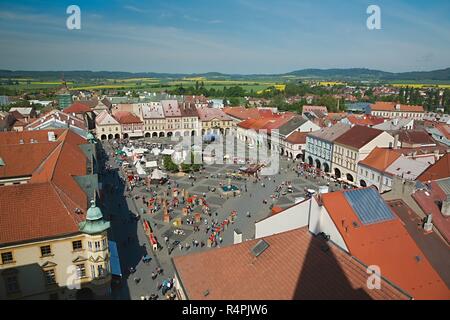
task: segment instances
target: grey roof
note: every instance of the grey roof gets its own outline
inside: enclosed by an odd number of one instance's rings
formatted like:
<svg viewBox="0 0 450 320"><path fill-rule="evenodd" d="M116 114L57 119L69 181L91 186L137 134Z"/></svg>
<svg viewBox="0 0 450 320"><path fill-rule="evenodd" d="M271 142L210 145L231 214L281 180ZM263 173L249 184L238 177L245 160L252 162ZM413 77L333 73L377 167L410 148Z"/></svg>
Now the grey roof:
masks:
<svg viewBox="0 0 450 320"><path fill-rule="evenodd" d="M349 130L351 129L351 127L342 123L337 123L331 127L325 128L319 131L314 132L310 134L309 135L324 141L333 142L338 138Z"/></svg>
<svg viewBox="0 0 450 320"><path fill-rule="evenodd" d="M372 128L373 128L386 131L394 131L399 130L401 129L412 121L414 121L414 119L408 118L398 118L396 119L392 119L383 123L376 125L372 126Z"/></svg>
<svg viewBox="0 0 450 320"><path fill-rule="evenodd" d="M447 179L444 179L436 181L436 182L439 186L444 192L448 197L450 194L450 178L445 178Z"/></svg>
<svg viewBox="0 0 450 320"><path fill-rule="evenodd" d="M373 188L367 188L365 189L358 189L344 192L345 197L359 219L363 224L367 225L395 219L395 217L393 213L381 197L377 190Z"/></svg>
<svg viewBox="0 0 450 320"><path fill-rule="evenodd" d="M296 116L290 120L279 128L279 134L282 135L286 136L288 135L297 129L309 120L306 119L300 116Z"/></svg>

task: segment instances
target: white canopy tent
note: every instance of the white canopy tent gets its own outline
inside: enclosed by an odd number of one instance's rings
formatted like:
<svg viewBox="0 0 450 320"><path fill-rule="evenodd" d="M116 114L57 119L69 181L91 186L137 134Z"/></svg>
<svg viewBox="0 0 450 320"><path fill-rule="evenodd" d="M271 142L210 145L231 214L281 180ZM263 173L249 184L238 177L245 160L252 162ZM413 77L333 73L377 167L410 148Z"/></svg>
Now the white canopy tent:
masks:
<svg viewBox="0 0 450 320"><path fill-rule="evenodd" d="M158 169L154 169L151 175L151 180L158 180L165 179L167 178L167 174L162 171Z"/></svg>
<svg viewBox="0 0 450 320"><path fill-rule="evenodd" d="M153 148L151 151L152 154L156 156L158 156L161 152L162 151L158 148Z"/></svg>
<svg viewBox="0 0 450 320"><path fill-rule="evenodd" d="M154 168L158 167L157 161L148 161L147 163L146 161L145 167L148 168Z"/></svg>
<svg viewBox="0 0 450 320"><path fill-rule="evenodd" d="M169 149L165 149L160 153L163 155L172 155L175 151L176 150Z"/></svg>

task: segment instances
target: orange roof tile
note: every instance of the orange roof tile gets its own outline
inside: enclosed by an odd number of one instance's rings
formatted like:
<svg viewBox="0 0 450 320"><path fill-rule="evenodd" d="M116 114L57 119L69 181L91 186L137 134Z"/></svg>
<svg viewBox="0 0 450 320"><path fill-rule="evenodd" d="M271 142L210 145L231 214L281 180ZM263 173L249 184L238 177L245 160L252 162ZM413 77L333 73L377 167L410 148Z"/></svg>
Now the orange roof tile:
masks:
<svg viewBox="0 0 450 320"><path fill-rule="evenodd" d="M290 143L293 144L305 144L306 142L306 138L309 133L307 132L303 132L295 131L286 138L285 141Z"/></svg>
<svg viewBox="0 0 450 320"><path fill-rule="evenodd" d="M18 174L32 177L27 184L0 186L0 244L5 244L63 235L78 232L78 223L83 221L89 200L87 195L74 179L75 176L87 176L87 158L79 146L88 142L68 129L66 130L54 130L32 131L23 134L7 133L8 137L0 135L0 154L6 165L0 168L0 175L3 169L8 175L3 178ZM45 141L49 131L57 132L57 139L53 142ZM16 144L18 139L22 139L32 137L36 142L32 143ZM76 209L80 209L82 214L75 214Z"/></svg>
<svg viewBox="0 0 450 320"><path fill-rule="evenodd" d="M68 114L73 113L78 114L82 113L91 112L92 111L90 107L85 104L79 102L75 102L70 106L63 110L63 112Z"/></svg>
<svg viewBox="0 0 450 320"><path fill-rule="evenodd" d="M302 228L264 238L269 247L256 258L250 251L260 240L253 240L213 250L172 258L179 279L189 299L194 300L267 300L352 299L356 300L370 299L381 300L410 298L383 280L381 290L369 290L366 284L367 278L366 267L361 264L334 245L310 234L307 228ZM209 295L204 295L207 290Z"/></svg>
<svg viewBox="0 0 450 320"><path fill-rule="evenodd" d="M398 150L391 149L381 148L376 147L365 159L359 162L360 164L371 168L376 170L380 172L384 172L390 165L402 155Z"/></svg>
<svg viewBox="0 0 450 320"><path fill-rule="evenodd" d="M322 195L322 201L336 227L342 236L350 254L354 256L368 265L375 265L380 267L382 276L396 284L410 295L416 299L450 299L450 291L422 252L410 236L399 218L378 223L365 225L361 223L353 209L347 201L344 193L349 191L341 191ZM352 226L354 221L359 222L357 227ZM418 262L417 257L420 257Z"/></svg>
<svg viewBox="0 0 450 320"><path fill-rule="evenodd" d="M406 105L400 104L400 110L396 110L396 105L398 105L397 103L393 102L375 102L377 103L371 105L371 110L376 111L389 111L396 112L394 111L403 112L424 112L424 110L423 106Z"/></svg>
<svg viewBox="0 0 450 320"><path fill-rule="evenodd" d="M444 156L431 166L422 173L417 179L420 181L425 182L437 180L446 178L450 177L450 154L446 153Z"/></svg>

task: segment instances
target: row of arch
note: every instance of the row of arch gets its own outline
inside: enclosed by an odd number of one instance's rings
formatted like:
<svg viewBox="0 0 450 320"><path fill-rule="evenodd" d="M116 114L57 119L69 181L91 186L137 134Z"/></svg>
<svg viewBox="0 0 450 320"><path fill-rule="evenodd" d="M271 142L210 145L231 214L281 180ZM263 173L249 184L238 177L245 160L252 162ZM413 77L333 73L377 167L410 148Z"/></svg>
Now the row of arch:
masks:
<svg viewBox="0 0 450 320"><path fill-rule="evenodd" d="M326 163L321 163L319 159L316 159L315 162L311 156L309 156L308 159L308 163L310 166L314 166L320 170L322 170L327 173L330 173L330 169L328 164ZM339 179L343 176L339 168L334 168L334 176ZM349 173L347 173L345 177L347 181L351 182L355 182L355 179L353 175ZM362 179L358 182L361 187L367 187L368 185L366 181ZM370 185L374 187L378 190L378 187L374 185Z"/></svg>

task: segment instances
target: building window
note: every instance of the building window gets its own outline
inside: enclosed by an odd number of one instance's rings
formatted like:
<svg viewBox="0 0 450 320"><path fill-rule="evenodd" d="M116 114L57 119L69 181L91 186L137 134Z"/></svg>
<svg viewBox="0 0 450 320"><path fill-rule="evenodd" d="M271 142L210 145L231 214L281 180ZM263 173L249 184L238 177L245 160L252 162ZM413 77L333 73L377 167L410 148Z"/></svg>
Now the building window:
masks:
<svg viewBox="0 0 450 320"><path fill-rule="evenodd" d="M93 265L90 266L91 270L91 278L95 278L96 277L95 274L95 266Z"/></svg>
<svg viewBox="0 0 450 320"><path fill-rule="evenodd" d="M49 245L45 246L40 247L41 252L41 256L43 257L51 255L51 249Z"/></svg>
<svg viewBox="0 0 450 320"><path fill-rule="evenodd" d="M49 270L45 270L44 273L47 286L48 285L56 284L56 277L54 268Z"/></svg>
<svg viewBox="0 0 450 320"><path fill-rule="evenodd" d="M12 294L16 293L20 291L19 284L17 276L13 275L15 276L9 276L5 277L5 280L6 290L8 294Z"/></svg>
<svg viewBox="0 0 450 320"><path fill-rule="evenodd" d="M77 276L78 278L82 278L86 277L86 273L85 264L77 264L76 267Z"/></svg>
<svg viewBox="0 0 450 320"><path fill-rule="evenodd" d="M74 251L78 251L83 249L82 246L82 241L80 240L76 240L78 241L74 241L72 242L73 250Z"/></svg>
<svg viewBox="0 0 450 320"><path fill-rule="evenodd" d="M13 257L12 252L5 252L1 254L2 262L4 264L12 263L13 261Z"/></svg>
<svg viewBox="0 0 450 320"><path fill-rule="evenodd" d="M92 242L90 241L89 240L88 245L89 250L92 250Z"/></svg>
<svg viewBox="0 0 450 320"><path fill-rule="evenodd" d="M101 250L100 241L96 241L95 244L95 251L100 251Z"/></svg>
<svg viewBox="0 0 450 320"><path fill-rule="evenodd" d="M105 237L102 241L103 249L104 250L108 249L107 248L107 241Z"/></svg>

